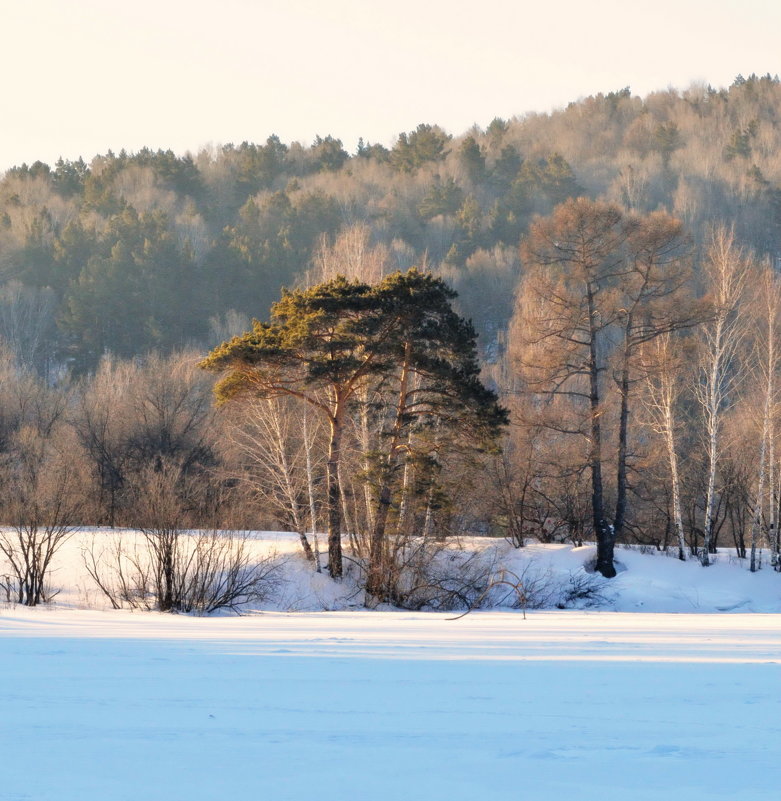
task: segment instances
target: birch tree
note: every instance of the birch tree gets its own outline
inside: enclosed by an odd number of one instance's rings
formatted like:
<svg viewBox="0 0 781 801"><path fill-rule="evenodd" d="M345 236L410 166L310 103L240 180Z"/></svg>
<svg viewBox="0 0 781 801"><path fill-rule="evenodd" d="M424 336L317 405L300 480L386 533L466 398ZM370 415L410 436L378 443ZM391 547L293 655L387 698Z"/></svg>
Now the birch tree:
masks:
<svg viewBox="0 0 781 801"><path fill-rule="evenodd" d="M736 244L733 230L722 228L713 229L703 271L707 282L712 308L712 317L701 329L702 354L700 364L700 379L697 389L697 396L703 413L707 467L707 484L705 506L704 541L701 557L702 564L708 567L713 546L717 489L716 485L721 444L720 439L724 413L733 404L741 373L737 357L746 333L746 328L741 303L745 291L750 262L743 250Z"/></svg>
<svg viewBox="0 0 781 801"><path fill-rule="evenodd" d="M232 434L233 441L242 457L245 467L241 474L261 501L272 509L276 517L287 527L298 534L305 558L319 571L317 549L310 541L310 536L316 541L316 502L314 486L315 457L312 457L318 428L310 408L287 398L275 397L266 399L258 398L252 399L242 408Z"/></svg>
<svg viewBox="0 0 781 801"><path fill-rule="evenodd" d="M357 223L343 229L332 241L327 235L322 235L319 239L313 255L312 266L306 277L307 283L311 285L332 280L339 276L372 284L379 282L389 272L390 262L390 253L387 247L381 244L373 245L371 228L366 223Z"/></svg>
<svg viewBox="0 0 781 801"><path fill-rule="evenodd" d="M676 408L683 389L681 378L683 371L683 359L679 348L672 334L668 331L647 345L642 350L641 361L646 383L645 407L651 421L651 428L663 439L670 472L673 526L678 548L678 559L686 561L686 548L681 501L681 487L677 446L677 438L678 426L676 418Z"/></svg>
<svg viewBox="0 0 781 801"><path fill-rule="evenodd" d="M757 568L757 549L764 535L770 534L771 562L775 566L778 561L776 530L776 517L777 497L775 491L775 416L777 402L777 376L781 354L776 340L779 334L779 314L781 310L781 280L768 264L761 271L759 284L758 313L759 318L755 340L755 358L757 382L762 390L761 437L760 442L756 491L751 534L750 568L753 573Z"/></svg>

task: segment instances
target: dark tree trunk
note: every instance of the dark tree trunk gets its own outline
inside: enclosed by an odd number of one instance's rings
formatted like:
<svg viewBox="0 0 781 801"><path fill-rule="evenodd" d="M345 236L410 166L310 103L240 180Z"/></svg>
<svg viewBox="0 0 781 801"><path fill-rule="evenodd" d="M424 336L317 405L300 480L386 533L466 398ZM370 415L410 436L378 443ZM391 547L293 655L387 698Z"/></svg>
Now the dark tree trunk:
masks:
<svg viewBox="0 0 781 801"><path fill-rule="evenodd" d="M627 504L627 461L628 439L629 397L629 380L628 353L625 353L620 382L620 406L617 465L616 506L613 529L614 540L618 540L622 536L626 518Z"/></svg>
<svg viewBox="0 0 781 801"><path fill-rule="evenodd" d="M338 470L339 466L342 434L342 422L343 412L338 405L331 421L329 448L327 467L328 527L328 564L330 575L334 578L342 578L343 572L341 538L341 493Z"/></svg>
<svg viewBox="0 0 781 801"><path fill-rule="evenodd" d="M163 590L162 597L159 601L159 605L160 611L169 611L173 609L174 603L174 594L173 590L174 580L174 575L173 554L167 549L163 557Z"/></svg>
<svg viewBox="0 0 781 801"><path fill-rule="evenodd" d="M383 553L384 535L392 496L390 484L385 483L380 490L377 508L375 514L375 521L370 544L369 566L366 590L368 594L380 599L385 595L387 588L383 586Z"/></svg>
<svg viewBox="0 0 781 801"><path fill-rule="evenodd" d="M597 555L596 570L608 579L616 575L613 559L615 538L613 528L605 519L604 491L603 487L601 447L601 416L599 382L599 368L597 348L597 331L594 325L596 312L593 291L589 285L587 297L590 323L592 327L590 332L589 353L590 405L590 452L589 457L592 482L592 515L594 534L597 545Z"/></svg>

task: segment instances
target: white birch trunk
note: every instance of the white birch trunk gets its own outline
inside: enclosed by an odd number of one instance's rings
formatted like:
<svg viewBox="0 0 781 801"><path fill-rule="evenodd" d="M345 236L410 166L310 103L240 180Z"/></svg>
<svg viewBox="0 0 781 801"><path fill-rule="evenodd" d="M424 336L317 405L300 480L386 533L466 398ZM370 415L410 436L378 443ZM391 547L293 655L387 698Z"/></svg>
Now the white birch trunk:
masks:
<svg viewBox="0 0 781 801"><path fill-rule="evenodd" d="M434 489L432 485L428 493L426 510L423 529L423 537L426 541L430 539L433 531L433 499Z"/></svg>
<svg viewBox="0 0 781 801"><path fill-rule="evenodd" d="M680 560L686 561L686 547L682 517L680 494L680 481L678 469L678 461L675 446L674 423L671 404L666 407L666 429L665 436L667 447L671 476L673 515L674 528L678 546Z"/></svg>
<svg viewBox="0 0 781 801"><path fill-rule="evenodd" d="M741 303L751 263L734 241L734 233L722 228L713 232L704 271L709 281L714 313L713 321L703 328L704 350L701 370L703 378L697 392L704 414L708 471L705 512L702 564L708 567L714 538L716 498L716 483L719 455L719 438L723 415L732 401L733 392L741 376L736 356L745 333L745 328L741 315Z"/></svg>
<svg viewBox="0 0 781 801"><path fill-rule="evenodd" d="M721 369L721 361L720 350L714 353L707 379L707 399L705 407L705 422L707 438L707 456L708 470L706 498L703 551L701 558L702 564L707 567L710 563L710 552L715 523L714 517L715 503L715 487L718 458L719 408L718 385L720 381Z"/></svg>
<svg viewBox="0 0 781 801"><path fill-rule="evenodd" d="M313 550L316 572L321 573L321 568L319 546L317 531L317 522L316 499L314 484L314 475L312 455L313 439L310 435L308 423L308 416L305 409L303 416L303 435L305 454L305 460L307 479L307 487L309 507L310 523L310 527L313 543Z"/></svg>
<svg viewBox="0 0 781 801"><path fill-rule="evenodd" d="M340 489L340 499L342 510L342 515L344 526L350 542L354 550L359 549L360 546L357 539L357 533L353 523L353 519L349 505L346 490L345 492L346 484L344 480L342 467L340 462L337 472Z"/></svg>
<svg viewBox="0 0 781 801"><path fill-rule="evenodd" d="M676 446L675 408L680 389L678 375L682 368L680 358L676 358L673 349L673 341L670 332L658 337L652 345L650 353L646 351L641 354L641 363L646 373L647 398L645 403L653 422L653 428L664 440L670 471L673 525L678 546L678 556L682 561L686 561L686 545L682 517L679 467Z"/></svg>
<svg viewBox="0 0 781 801"><path fill-rule="evenodd" d="M770 540L771 564L774 568L779 569L779 552L778 509L779 497L775 469L776 464L775 447L775 427L773 414L771 415L770 424L770 431L768 445L768 475L769 497L768 534Z"/></svg>
<svg viewBox="0 0 781 801"><path fill-rule="evenodd" d="M368 404L368 388L364 389L363 403L360 416L360 427L361 447L363 455L363 469L366 476L368 476L370 471L369 453L372 451L371 442L371 434L369 425ZM370 483L368 480L363 480L363 491L367 528L370 532L374 527L374 506Z"/></svg>
<svg viewBox="0 0 781 801"><path fill-rule="evenodd" d="M766 457L768 430L767 418L768 412L768 398L765 405L765 412L760 451L757 491L754 507L751 535L750 564L750 571L754 573L757 569L757 549L761 535L764 505L765 480L766 472Z"/></svg>
<svg viewBox="0 0 781 801"><path fill-rule="evenodd" d="M761 370L765 391L762 420L762 434L760 447L757 490L752 521L750 567L752 572L757 571L757 549L762 546L767 538L763 535L768 531L773 562L775 538L775 512L774 463L775 459L773 418L775 409L775 377L778 366L778 355L775 341L778 315L781 308L781 283L770 266L766 266L763 275L760 299L764 304L764 328L759 335ZM766 485L769 489L770 503L769 527L767 529L768 517L765 513L766 499Z"/></svg>
<svg viewBox="0 0 781 801"><path fill-rule="evenodd" d="M411 484L412 474L413 469L408 457L404 466L402 481L401 494L397 526L397 536L404 536L406 532L408 512L409 508L409 492Z"/></svg>

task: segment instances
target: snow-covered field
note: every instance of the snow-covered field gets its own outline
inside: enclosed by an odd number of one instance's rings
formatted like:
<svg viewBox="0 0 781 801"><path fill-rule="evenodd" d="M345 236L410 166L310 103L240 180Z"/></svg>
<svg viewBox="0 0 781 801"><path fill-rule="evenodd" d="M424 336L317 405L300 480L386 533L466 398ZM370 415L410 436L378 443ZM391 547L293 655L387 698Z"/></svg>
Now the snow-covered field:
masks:
<svg viewBox="0 0 781 801"><path fill-rule="evenodd" d="M218 801L225 798L356 800L569 799L693 801L718 798L764 801L776 798L781 779L781 578L767 569L753 576L726 558L709 570L664 557L618 552L624 568L612 585L610 605L595 611L489 611L478 611L453 621L453 613L266 611L241 617L201 618L83 608L91 596L63 560L59 575L66 603L47 609L0 608L0 799L42 801ZM568 548L539 548L534 556L540 569L576 569L588 554ZM306 608L341 597L319 576L314 585L285 591Z"/></svg>

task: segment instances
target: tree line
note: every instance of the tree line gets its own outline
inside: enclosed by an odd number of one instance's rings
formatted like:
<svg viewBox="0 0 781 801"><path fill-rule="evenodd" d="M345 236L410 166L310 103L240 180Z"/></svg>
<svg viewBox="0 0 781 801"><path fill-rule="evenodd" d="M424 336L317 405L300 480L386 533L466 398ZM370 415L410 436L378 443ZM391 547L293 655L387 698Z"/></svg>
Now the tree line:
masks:
<svg viewBox="0 0 781 801"><path fill-rule="evenodd" d="M372 243L386 248L391 271L424 264L459 291L459 309L479 330L483 357L494 360L503 348L502 334L513 312L512 299L522 271L517 249L535 214L549 214L556 205L572 197L602 198L642 215L661 207L680 219L701 246L708 222L718 219L734 225L737 236L759 254L775 257L780 245L781 173L778 118L781 95L777 78L750 76L723 90L701 85L636 97L627 89L594 95L553 113L500 120L455 137L430 123L399 135L392 147L361 142L352 155L332 136L319 137L310 145L282 142L276 137L182 155L168 151L110 152L92 159L23 165L9 170L0 181L0 317L8 343L43 370L67 367L93 371L106 352L122 357L216 344L230 322L266 317L282 286L299 286L323 244L358 226Z"/></svg>

